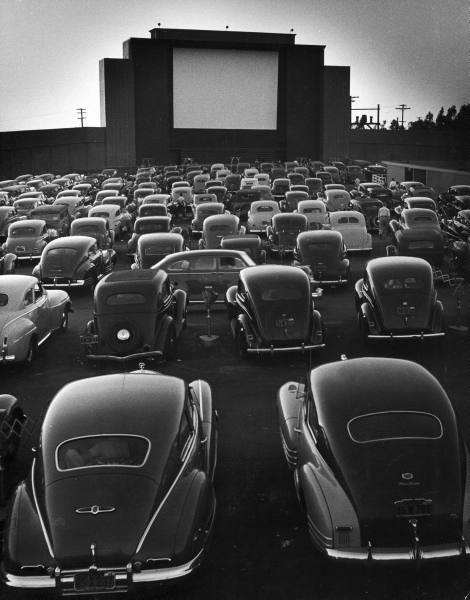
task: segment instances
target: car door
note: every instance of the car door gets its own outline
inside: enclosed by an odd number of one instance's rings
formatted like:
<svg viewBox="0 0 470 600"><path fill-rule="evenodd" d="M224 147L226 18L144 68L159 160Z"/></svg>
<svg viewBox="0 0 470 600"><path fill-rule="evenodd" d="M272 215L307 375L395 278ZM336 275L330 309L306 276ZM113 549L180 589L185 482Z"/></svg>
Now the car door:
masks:
<svg viewBox="0 0 470 600"><path fill-rule="evenodd" d="M193 256L188 255L184 259L180 259L170 262L165 268L169 275L173 286L184 290L188 293L188 299L192 302L203 302L203 291L206 286L210 286L217 287L217 264L214 256L204 254Z"/></svg>
<svg viewBox="0 0 470 600"><path fill-rule="evenodd" d="M247 266L245 262L240 257L231 255L225 256L217 256L217 275L215 287L215 290L220 297L224 298L227 290L230 286L237 284L240 270Z"/></svg>
<svg viewBox="0 0 470 600"><path fill-rule="evenodd" d="M49 321L50 317L48 307L47 296L40 283L37 282L30 285L24 294L23 303L25 311L25 316L36 326L37 342L39 343L46 337L50 330L50 325Z"/></svg>

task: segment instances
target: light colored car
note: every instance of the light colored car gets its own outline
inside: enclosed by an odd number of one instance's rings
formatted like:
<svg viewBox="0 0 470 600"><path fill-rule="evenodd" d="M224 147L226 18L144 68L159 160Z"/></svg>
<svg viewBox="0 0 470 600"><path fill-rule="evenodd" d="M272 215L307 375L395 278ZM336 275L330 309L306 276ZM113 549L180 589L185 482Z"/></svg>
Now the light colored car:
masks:
<svg viewBox="0 0 470 600"><path fill-rule="evenodd" d="M280 213L280 210L278 202L271 200L257 200L252 203L248 212L247 225L247 230L252 233L266 233L266 229L271 223L272 217L276 214Z"/></svg>
<svg viewBox="0 0 470 600"><path fill-rule="evenodd" d="M40 219L28 219L14 222L9 225L8 230L7 238L2 247L5 252L10 252L16 254L17 260L22 261L39 259L44 248L49 241L55 237L48 229L45 221Z"/></svg>
<svg viewBox="0 0 470 600"><path fill-rule="evenodd" d="M320 229L329 223L328 214L325 203L319 199L307 199L299 202L296 212L300 214L304 214L307 218L310 230L315 229Z"/></svg>
<svg viewBox="0 0 470 600"><path fill-rule="evenodd" d="M330 222L330 226L332 230L339 231L342 235L348 252L372 252L372 236L367 230L365 218L363 214L356 211L336 211L329 214Z"/></svg>
<svg viewBox="0 0 470 600"><path fill-rule="evenodd" d="M324 193L324 201L328 211L330 212L337 211L343 211L348 209L350 205L351 197L347 191L343 190L326 190Z"/></svg>
<svg viewBox="0 0 470 600"><path fill-rule="evenodd" d="M0 282L0 328L2 343L0 354L0 364L24 362L28 365L32 362L38 348L50 335L54 331L59 330L64 331L68 324L68 314L71 310L71 304L69 294L61 290L45 290L34 276L11 274L2 276Z"/></svg>
<svg viewBox="0 0 470 600"><path fill-rule="evenodd" d="M41 200L37 198L25 198L21 199L13 201L13 206L19 216L29 216L30 212L42 204Z"/></svg>
<svg viewBox="0 0 470 600"><path fill-rule="evenodd" d="M88 217L101 217L107 219L111 231L114 231L115 239L119 239L122 235L123 222L122 217L122 210L120 206L112 204L104 204L91 207L88 213Z"/></svg>
<svg viewBox="0 0 470 600"><path fill-rule="evenodd" d="M78 195L76 196L63 196L54 200L53 205L62 205L67 206L68 211L71 218L75 218L78 212L83 205L83 200L82 196Z"/></svg>

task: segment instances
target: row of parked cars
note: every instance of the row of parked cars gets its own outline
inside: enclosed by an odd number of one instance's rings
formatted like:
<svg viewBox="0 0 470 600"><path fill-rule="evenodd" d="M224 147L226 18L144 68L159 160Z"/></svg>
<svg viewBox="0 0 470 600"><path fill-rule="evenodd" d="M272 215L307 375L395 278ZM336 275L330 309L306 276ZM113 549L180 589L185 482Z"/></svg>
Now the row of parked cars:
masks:
<svg viewBox="0 0 470 600"><path fill-rule="evenodd" d="M55 395L47 411L29 477L15 489L10 505L1 570L4 582L13 589L52 589L61 596L125 592L137 586L188 577L203 562L214 523L216 502L213 482L217 455L217 412L209 383L200 379L188 382L139 367L138 371L93 377L70 382ZM305 382L289 381L278 390L277 405L282 444L314 546L331 559L358 562L415 562L462 558L469 554L467 453L450 400L436 379L420 366L401 359L361 358L322 365L309 372ZM218 300L224 304L239 356L320 352L326 342L324 325L314 300L331 286L347 285L349 273L347 246L339 230L306 228L295 236L290 264L258 264L246 249L223 248L224 235L218 246L172 251L151 266L143 263L129 269L104 271L99 279L88 281L94 289L94 314L80 340L91 361L109 360L117 364L172 357L178 337L185 327L188 302ZM438 301L430 262L419 256L390 256L370 260L362 277L353 286L360 333L364 340L443 338L445 326L442 304ZM33 275L2 275L0 279L0 318L6 314L1 361L14 362L16 354L10 342L22 334L7 328L24 321L37 336L25 359L27 364L46 335L35 320L48 314L49 332L65 329L72 306L71 281L63 278L64 265L78 256L91 265L97 239L84 233L50 240ZM0 395L0 406L10 418L9 431L20 430L24 417L13 400ZM185 237L177 231L153 232L168 244L172 236ZM243 242L238 215L223 215L237 219L237 232L230 237ZM124 243L108 250L126 252ZM87 223L86 217L73 220L73 224ZM396 381L402 382L400 395L396 393ZM44 272L53 264L51 278ZM299 213L284 213L291 219Z"/></svg>

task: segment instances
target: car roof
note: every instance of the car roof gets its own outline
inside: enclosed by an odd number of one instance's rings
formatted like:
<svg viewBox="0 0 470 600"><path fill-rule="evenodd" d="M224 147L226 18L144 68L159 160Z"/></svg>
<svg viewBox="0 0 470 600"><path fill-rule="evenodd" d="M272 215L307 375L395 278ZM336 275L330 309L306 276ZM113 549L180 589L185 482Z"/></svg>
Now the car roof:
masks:
<svg viewBox="0 0 470 600"><path fill-rule="evenodd" d="M151 267L152 270L163 269L169 264L191 258L201 256L226 257L230 256L237 257L246 262L247 266L253 266L256 264L250 256L246 252L237 250L227 249L219 249L211 249L191 250L174 253L166 257Z"/></svg>
<svg viewBox="0 0 470 600"><path fill-rule="evenodd" d="M33 228L39 230L43 228L46 224L45 220L37 219L25 219L27 220L22 220L11 223L9 227L13 229L19 229L28 227Z"/></svg>
<svg viewBox="0 0 470 600"><path fill-rule="evenodd" d="M42 429L42 443L45 473L52 478L59 476L55 469L55 453L57 445L70 438L93 435L114 434L139 435L148 438L151 444L151 453L142 471L148 471L150 476L159 479L165 466L167 457L177 435L184 407L186 386L183 380L175 377L148 372L136 372L105 375L77 380L65 385L54 397L45 416Z"/></svg>
<svg viewBox="0 0 470 600"><path fill-rule="evenodd" d="M240 278L245 286L249 289L250 285L254 285L258 288L271 285L277 280L297 280L299 285L310 286L309 278L305 272L298 267L286 265L278 265L270 264L268 265L259 265L254 269L244 269L240 271Z"/></svg>
<svg viewBox="0 0 470 600"><path fill-rule="evenodd" d="M70 236L60 237L49 242L45 248L45 252L57 248L75 248L84 252L91 246L97 243L96 242L95 238L89 236L79 235L74 235Z"/></svg>
<svg viewBox="0 0 470 600"><path fill-rule="evenodd" d="M455 415L450 401L442 387L435 377L419 364L404 359L377 357L361 357L325 364L313 369L310 374L310 383L320 425L326 427L327 431L343 435L345 424L357 415L386 411L430 411L440 418L453 422ZM399 382L400 393L397 393L397 382Z"/></svg>
<svg viewBox="0 0 470 600"><path fill-rule="evenodd" d="M46 205L48 204L41 205L35 208L31 211L30 215L42 214L47 213L58 213L63 212L68 214L67 207L66 205L57 203L59 204Z"/></svg>
<svg viewBox="0 0 470 600"><path fill-rule="evenodd" d="M366 266L366 269L372 279L378 276L383 278L383 272L399 275L404 277L409 275L411 273L420 273L425 274L432 280L432 268L429 262L422 258L409 256L392 256L388 257L380 257L369 260Z"/></svg>

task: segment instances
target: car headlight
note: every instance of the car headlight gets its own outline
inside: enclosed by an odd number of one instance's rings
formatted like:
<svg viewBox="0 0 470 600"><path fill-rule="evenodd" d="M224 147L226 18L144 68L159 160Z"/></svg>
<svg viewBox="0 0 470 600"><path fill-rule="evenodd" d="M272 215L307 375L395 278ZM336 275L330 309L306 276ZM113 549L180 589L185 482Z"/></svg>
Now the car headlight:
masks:
<svg viewBox="0 0 470 600"><path fill-rule="evenodd" d="M130 331L128 329L122 328L123 329L119 329L116 335L119 341L127 341L130 339L131 335Z"/></svg>

